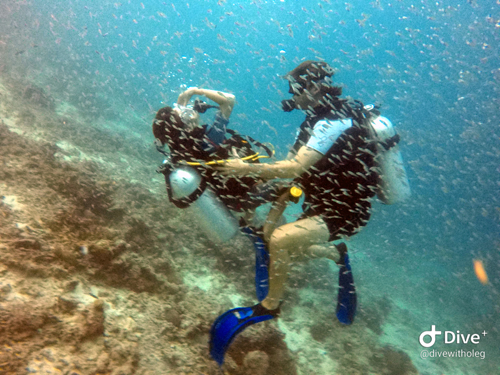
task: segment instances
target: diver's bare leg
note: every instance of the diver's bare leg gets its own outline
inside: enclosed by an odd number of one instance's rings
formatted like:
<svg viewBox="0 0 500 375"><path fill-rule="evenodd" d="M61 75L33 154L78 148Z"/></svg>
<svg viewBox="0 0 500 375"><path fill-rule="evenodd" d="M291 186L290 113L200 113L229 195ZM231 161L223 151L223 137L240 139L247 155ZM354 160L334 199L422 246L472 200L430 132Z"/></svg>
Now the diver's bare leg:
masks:
<svg viewBox="0 0 500 375"><path fill-rule="evenodd" d="M262 306L268 309L272 310L278 307L283 295L286 282L288 278L289 266L292 259L304 256L304 252L308 250L311 245L321 243L327 242L329 238L329 231L323 220L319 217L311 217L281 226L272 233L269 243L270 258L269 279L269 291L267 296L262 302Z"/></svg>

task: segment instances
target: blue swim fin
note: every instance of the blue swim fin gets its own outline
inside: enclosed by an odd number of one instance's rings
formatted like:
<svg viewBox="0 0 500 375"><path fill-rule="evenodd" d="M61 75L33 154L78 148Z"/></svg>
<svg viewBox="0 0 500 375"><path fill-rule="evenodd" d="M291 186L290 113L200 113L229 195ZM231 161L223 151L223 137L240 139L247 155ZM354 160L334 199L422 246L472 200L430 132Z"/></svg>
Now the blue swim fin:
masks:
<svg viewBox="0 0 500 375"><path fill-rule="evenodd" d="M254 324L275 318L279 315L280 309L272 310L268 310L259 304L249 307L241 307L232 309L227 311L216 319L211 328L210 333L210 339L209 343L210 355L221 367L224 361L224 356L229 346L236 336L247 327Z"/></svg>
<svg viewBox="0 0 500 375"><path fill-rule="evenodd" d="M252 227L248 227L241 228L245 234L247 234L252 241L254 245L256 258L255 271L255 282L256 292L257 298L259 302L265 299L268 293L269 287L269 261L270 263L269 253L267 252L266 245L264 241L256 232Z"/></svg>
<svg viewBox="0 0 500 375"><path fill-rule="evenodd" d="M339 286L337 307L336 314L339 321L344 324L349 325L353 323L356 312L357 304L357 300L356 289L354 284L354 280L347 252L341 254L341 257L339 275Z"/></svg>

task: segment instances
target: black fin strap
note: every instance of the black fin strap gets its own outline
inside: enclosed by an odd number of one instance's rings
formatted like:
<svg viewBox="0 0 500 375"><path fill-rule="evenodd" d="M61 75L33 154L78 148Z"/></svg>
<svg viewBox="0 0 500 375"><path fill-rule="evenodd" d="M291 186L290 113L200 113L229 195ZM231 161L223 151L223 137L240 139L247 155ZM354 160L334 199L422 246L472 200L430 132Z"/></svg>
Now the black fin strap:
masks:
<svg viewBox="0 0 500 375"><path fill-rule="evenodd" d="M174 198L173 197L172 191L169 179L170 173L173 171L174 167L172 164L167 163L160 166L156 171L157 173L161 173L165 176L166 190L168 195L169 201L173 203L177 207L183 209L188 207L202 195L207 188L207 184L206 180L202 177L200 184L196 190L192 193L186 197L178 199Z"/></svg>
<svg viewBox="0 0 500 375"><path fill-rule="evenodd" d="M396 146L400 141L400 136L399 134L395 134L395 135L383 142L380 142L381 144L384 148L387 151Z"/></svg>
<svg viewBox="0 0 500 375"><path fill-rule="evenodd" d="M166 152L164 149L163 150L161 146L156 145L156 147L157 151L161 153L165 156L170 157L170 153Z"/></svg>
<svg viewBox="0 0 500 375"><path fill-rule="evenodd" d="M206 181L202 178L200 185L195 191L188 196L180 199L173 198L171 191L171 187L168 181L166 181L167 189L168 196L170 201L177 207L183 209L188 207L194 202L203 194L207 187ZM167 176L165 176L166 180L167 180Z"/></svg>

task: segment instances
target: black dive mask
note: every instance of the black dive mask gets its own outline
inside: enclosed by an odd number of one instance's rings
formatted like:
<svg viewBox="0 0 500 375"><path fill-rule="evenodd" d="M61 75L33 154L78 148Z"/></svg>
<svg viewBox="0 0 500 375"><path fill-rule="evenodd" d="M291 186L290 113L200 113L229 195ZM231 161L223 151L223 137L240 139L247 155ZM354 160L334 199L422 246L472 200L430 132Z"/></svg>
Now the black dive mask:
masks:
<svg viewBox="0 0 500 375"><path fill-rule="evenodd" d="M297 107L294 99L290 99L288 100L284 100L281 102L283 111L287 112L291 112L292 110L297 109Z"/></svg>

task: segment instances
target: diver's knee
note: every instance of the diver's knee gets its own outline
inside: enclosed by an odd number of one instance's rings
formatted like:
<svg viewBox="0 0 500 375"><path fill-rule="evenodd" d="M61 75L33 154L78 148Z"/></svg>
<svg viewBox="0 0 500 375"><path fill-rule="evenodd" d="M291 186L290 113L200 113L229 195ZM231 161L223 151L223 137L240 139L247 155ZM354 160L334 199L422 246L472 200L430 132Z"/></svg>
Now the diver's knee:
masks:
<svg viewBox="0 0 500 375"><path fill-rule="evenodd" d="M283 231L278 228L279 229L275 229L271 235L269 240L269 244L270 248L273 248L278 249L286 247L288 241L287 234Z"/></svg>

